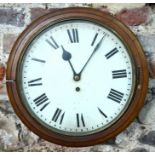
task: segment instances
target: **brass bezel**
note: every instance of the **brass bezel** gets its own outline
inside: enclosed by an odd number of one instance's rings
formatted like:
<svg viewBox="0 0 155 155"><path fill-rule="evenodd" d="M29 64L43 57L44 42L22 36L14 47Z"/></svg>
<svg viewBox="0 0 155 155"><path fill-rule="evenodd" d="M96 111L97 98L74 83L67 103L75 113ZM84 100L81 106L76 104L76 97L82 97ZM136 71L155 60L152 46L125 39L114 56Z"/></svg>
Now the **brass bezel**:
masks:
<svg viewBox="0 0 155 155"><path fill-rule="evenodd" d="M72 8L60 9L45 15L32 22L19 37L15 43L12 49L9 59L7 69L7 74L6 79L8 80L7 85L7 89L10 100L13 107L16 113L27 127L35 133L41 137L51 142L67 146L72 146L76 147L83 146L87 146L102 143L107 140L115 136L127 127L136 116L143 105L147 91L148 81L148 71L144 53L142 48L140 44L134 34L125 26L115 18L108 14L98 10L89 8L84 8L78 7L80 8ZM86 19L98 23L101 25L105 25L111 29L119 35L128 48L131 53L131 57L132 57L135 64L134 66L135 70L135 77L136 83L134 93L130 104L127 109L119 119L113 124L108 128L100 132L85 136L69 136L56 133L44 127L34 119L23 105L18 86L17 76L18 74L18 66L24 54L25 49L27 44L29 44L39 31L43 28L47 27L51 24L57 23L62 21L66 19L68 20L75 19ZM9 80L14 81L9 83ZM138 69L139 74L136 73Z"/></svg>

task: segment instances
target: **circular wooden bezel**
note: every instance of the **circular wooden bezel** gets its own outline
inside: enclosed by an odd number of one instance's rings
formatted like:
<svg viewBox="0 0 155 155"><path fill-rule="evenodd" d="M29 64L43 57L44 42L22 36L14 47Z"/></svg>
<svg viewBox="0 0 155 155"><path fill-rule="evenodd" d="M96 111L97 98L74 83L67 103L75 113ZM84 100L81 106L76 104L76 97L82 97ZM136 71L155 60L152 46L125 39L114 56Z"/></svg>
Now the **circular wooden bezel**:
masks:
<svg viewBox="0 0 155 155"><path fill-rule="evenodd" d="M42 138L54 143L62 145L69 146L79 147L92 145L102 143L107 140L115 136L126 128L133 120L137 115L144 103L145 97L147 92L148 80L148 72L147 65L142 47L135 36L128 28L115 18L108 14L95 9L77 7L79 8L72 8L60 9L47 14L39 18L30 24L21 34L18 38L13 47L8 61L7 68L7 73L6 77L7 81L7 90L10 101L16 113L25 125L32 131ZM74 19L80 19L92 21L104 26L108 27L116 32L121 38L126 45L130 52L130 54L133 59L135 63L135 68L136 84L131 102L124 114L121 116L122 117L109 127L102 131L95 133L91 135L81 136L69 136L56 133L48 129L43 126L33 118L24 105L21 98L19 91L17 79L18 73L18 65L20 65L20 60L21 60L26 48L36 35L44 29L49 26L65 20L71 20Z"/></svg>

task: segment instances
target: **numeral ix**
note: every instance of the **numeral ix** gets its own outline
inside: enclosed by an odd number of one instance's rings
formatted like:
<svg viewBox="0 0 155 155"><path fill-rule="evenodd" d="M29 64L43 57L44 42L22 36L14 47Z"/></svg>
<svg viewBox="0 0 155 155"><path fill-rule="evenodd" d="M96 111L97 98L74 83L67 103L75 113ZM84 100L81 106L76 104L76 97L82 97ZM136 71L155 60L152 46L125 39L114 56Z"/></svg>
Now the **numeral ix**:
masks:
<svg viewBox="0 0 155 155"><path fill-rule="evenodd" d="M28 81L28 86L39 86L43 84L41 82L42 78L38 78L30 81Z"/></svg>

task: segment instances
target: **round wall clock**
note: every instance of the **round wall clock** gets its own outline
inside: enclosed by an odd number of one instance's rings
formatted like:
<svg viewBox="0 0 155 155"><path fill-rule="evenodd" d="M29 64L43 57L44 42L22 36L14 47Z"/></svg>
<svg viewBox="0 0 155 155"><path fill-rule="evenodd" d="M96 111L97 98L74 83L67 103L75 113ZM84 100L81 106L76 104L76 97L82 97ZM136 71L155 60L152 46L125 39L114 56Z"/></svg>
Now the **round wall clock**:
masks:
<svg viewBox="0 0 155 155"><path fill-rule="evenodd" d="M31 23L19 37L15 43L12 50L8 61L7 72L7 89L10 101L16 113L26 126L32 131L41 137L51 142L67 146L87 146L102 143L115 136L127 127L136 116L143 105L147 90L148 78L148 72L145 57L141 46L132 32L114 17L101 11L89 8L68 8L61 9L43 16Z"/></svg>

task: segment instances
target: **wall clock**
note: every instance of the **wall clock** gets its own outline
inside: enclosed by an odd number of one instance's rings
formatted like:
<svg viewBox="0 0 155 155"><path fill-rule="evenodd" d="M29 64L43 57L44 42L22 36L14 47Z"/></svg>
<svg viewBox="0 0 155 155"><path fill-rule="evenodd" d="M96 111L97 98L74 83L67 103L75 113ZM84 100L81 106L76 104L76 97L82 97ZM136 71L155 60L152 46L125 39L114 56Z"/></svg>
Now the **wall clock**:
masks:
<svg viewBox="0 0 155 155"><path fill-rule="evenodd" d="M45 15L30 24L26 29L19 37L15 43L12 50L8 61L7 72L7 90L12 105L16 113L26 126L35 133L41 137L51 142L67 146L87 146L101 143L115 136L127 127L136 116L143 105L147 90L148 78L147 66L142 48L135 36L127 27L110 15L91 8L65 8Z"/></svg>

